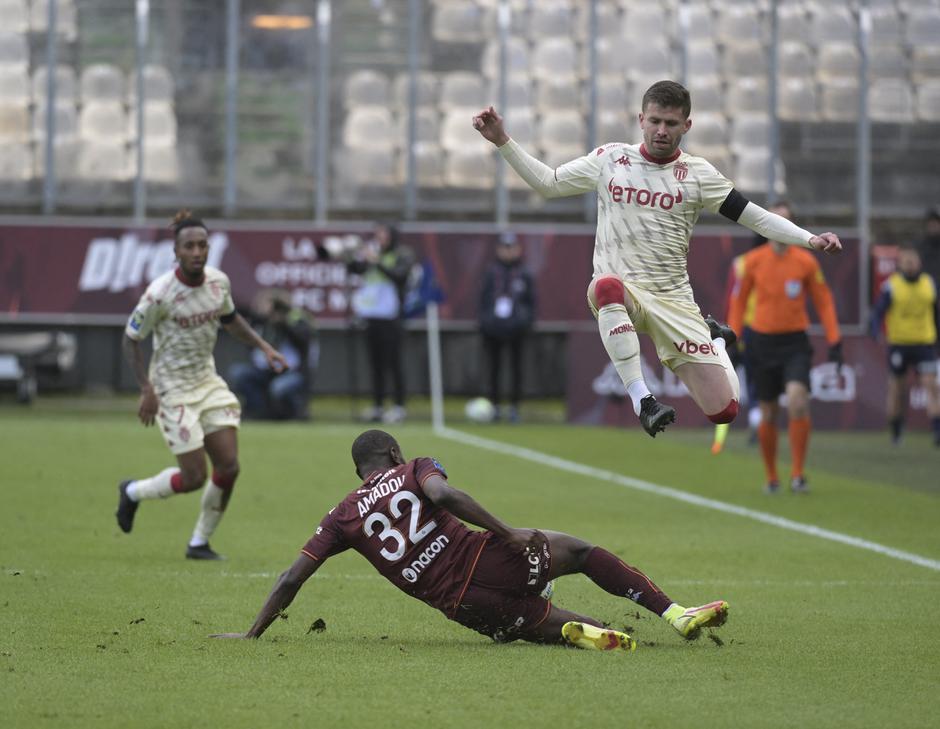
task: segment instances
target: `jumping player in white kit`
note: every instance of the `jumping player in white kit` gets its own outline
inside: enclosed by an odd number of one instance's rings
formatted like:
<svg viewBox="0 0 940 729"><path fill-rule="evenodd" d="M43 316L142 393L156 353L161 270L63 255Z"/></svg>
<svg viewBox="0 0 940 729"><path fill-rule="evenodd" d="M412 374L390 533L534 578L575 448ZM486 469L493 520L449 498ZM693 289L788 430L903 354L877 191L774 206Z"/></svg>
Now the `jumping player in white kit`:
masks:
<svg viewBox="0 0 940 729"><path fill-rule="evenodd" d="M658 357L686 386L698 406L715 423L730 423L738 412L739 382L724 348L737 338L731 329L703 316L695 303L687 269L687 256L692 230L702 210L721 214L770 239L835 254L843 248L835 233L814 235L750 202L706 160L681 152L678 144L692 125L690 93L677 82L659 81L646 90L638 117L643 136L643 144L608 143L553 170L527 153L505 131L502 118L492 106L472 118L473 127L489 140L529 186L547 198L575 195L593 191L598 192L598 219L594 255L594 274L587 291L589 305L596 318L604 345L624 384L645 430L653 436L675 420L675 409L656 401L642 378L638 331L648 334L656 345Z"/></svg>
<svg viewBox="0 0 940 729"><path fill-rule="evenodd" d="M119 484L119 501L116 517L122 532L130 533L140 501L194 491L205 486L201 502L201 512L186 551L187 559L221 559L208 544L230 499L239 470L236 435L240 420L240 403L216 371L213 355L220 323L235 338L262 351L273 370L280 371L288 366L283 356L253 330L234 308L229 279L222 271L206 265L209 248L208 231L204 223L182 210L172 223L178 267L152 281L126 324L123 348L141 390L138 415L145 427L156 424L179 465L146 479L124 481ZM152 333L155 340L148 373L139 343ZM207 481L206 455L214 467Z"/></svg>

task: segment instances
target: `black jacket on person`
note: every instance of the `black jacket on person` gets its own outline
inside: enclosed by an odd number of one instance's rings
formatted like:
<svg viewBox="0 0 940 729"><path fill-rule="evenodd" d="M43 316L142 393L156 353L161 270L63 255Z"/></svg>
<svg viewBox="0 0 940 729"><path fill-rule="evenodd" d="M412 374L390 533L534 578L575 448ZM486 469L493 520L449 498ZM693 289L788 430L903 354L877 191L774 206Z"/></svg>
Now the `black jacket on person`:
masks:
<svg viewBox="0 0 940 729"><path fill-rule="evenodd" d="M533 276L521 260L510 263L496 261L485 271L480 300L480 328L483 335L504 338L512 338L523 334L531 328L535 320L536 304L536 294ZM503 296L511 300L511 307L507 315L504 301L500 311L498 302Z"/></svg>

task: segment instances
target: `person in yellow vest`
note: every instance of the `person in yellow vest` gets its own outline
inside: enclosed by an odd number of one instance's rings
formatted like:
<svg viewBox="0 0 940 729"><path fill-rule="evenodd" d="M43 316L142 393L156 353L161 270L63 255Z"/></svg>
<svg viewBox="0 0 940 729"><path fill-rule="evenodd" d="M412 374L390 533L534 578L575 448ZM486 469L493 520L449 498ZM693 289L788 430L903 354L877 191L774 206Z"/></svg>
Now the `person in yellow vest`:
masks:
<svg viewBox="0 0 940 729"><path fill-rule="evenodd" d="M903 427L905 378L908 369L913 368L917 373L920 384L927 392L927 408L934 436L934 444L940 447L940 396L937 378L937 335L938 307L937 288L934 279L923 270L919 252L914 247L902 247L899 252L898 270L885 281L871 318L871 334L876 340L883 320L888 351L889 371L887 409L893 443L897 444L900 440Z"/></svg>

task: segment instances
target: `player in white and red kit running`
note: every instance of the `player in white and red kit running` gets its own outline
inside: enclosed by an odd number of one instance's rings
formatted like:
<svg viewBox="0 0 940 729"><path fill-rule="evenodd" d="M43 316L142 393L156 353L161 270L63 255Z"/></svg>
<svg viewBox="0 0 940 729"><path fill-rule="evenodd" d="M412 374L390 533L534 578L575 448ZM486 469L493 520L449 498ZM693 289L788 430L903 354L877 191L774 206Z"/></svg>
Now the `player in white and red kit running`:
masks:
<svg viewBox="0 0 940 729"><path fill-rule="evenodd" d="M352 445L352 457L362 483L324 517L292 566L281 575L248 633L223 634L216 637L259 637L291 602L300 588L329 558L351 548L363 555L383 577L407 594L441 611L446 617L502 643L518 639L542 643L564 643L600 650L634 650L637 643L625 633L604 628L602 622L558 608L541 594L551 579L580 572L611 594L630 599L663 618L687 639L697 638L703 627L717 627L726 621L728 605L723 600L687 609L671 601L648 577L604 549L559 532L509 528L467 494L448 485L444 468L435 459L419 458L406 462L394 437L380 430L369 430L360 435ZM469 530L459 519L488 531Z"/></svg>
<svg viewBox="0 0 940 729"><path fill-rule="evenodd" d="M205 484L198 521L186 551L187 559L219 559L208 543L226 508L239 471L236 435L240 420L240 403L216 371L213 355L220 324L237 339L263 351L270 366L279 371L288 366L282 355L256 334L234 308L229 279L223 272L206 265L209 248L207 226L184 210L172 222L178 267L151 282L126 325L123 347L141 390L138 415L145 427L157 423L167 445L176 457L179 467L166 469L151 478L120 482L117 520L122 531L130 533L139 502L197 490ZM149 370L145 366L140 342L152 333L155 340ZM207 482L206 455L213 466L211 477Z"/></svg>
<svg viewBox="0 0 940 729"><path fill-rule="evenodd" d="M731 329L703 317L694 300L687 269L687 257L692 230L702 210L720 214L776 241L831 252L842 250L840 241L832 232L816 236L746 200L709 162L679 150L680 139L692 127L690 94L682 85L662 80L646 90L639 115L643 144L610 143L553 170L527 153L505 132L502 117L490 106L472 119L473 126L494 145L526 183L547 198L598 192L598 218L594 256L594 275L586 293L605 347L622 380L645 429L653 436L675 420L675 410L654 400L642 377L637 332L647 333L655 343L659 359L680 378L699 407L716 424L733 421L738 409L739 383L724 347L736 337Z"/></svg>

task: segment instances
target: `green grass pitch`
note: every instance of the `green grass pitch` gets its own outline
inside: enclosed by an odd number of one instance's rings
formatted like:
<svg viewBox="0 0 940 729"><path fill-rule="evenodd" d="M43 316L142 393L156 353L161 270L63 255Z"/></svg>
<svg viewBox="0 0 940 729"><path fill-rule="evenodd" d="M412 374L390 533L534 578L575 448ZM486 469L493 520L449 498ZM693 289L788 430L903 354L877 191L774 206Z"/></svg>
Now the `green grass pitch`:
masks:
<svg viewBox="0 0 940 729"><path fill-rule="evenodd" d="M418 423L394 429L407 457L434 455L447 466L452 481L511 524L564 530L604 546L645 571L678 602L695 604L723 597L731 606L729 623L709 638L684 644L660 621L576 575L556 582L555 602L631 629L641 645L633 655L612 655L517 643L498 646L395 590L352 552L333 559L305 586L283 619L258 642L210 640L208 633L247 629L278 573L289 565L324 513L356 484L348 449L359 428L348 424L245 424L240 435L242 476L213 545L229 557L224 563L188 563L182 555L199 506L195 494L141 505L133 535L120 534L113 519L118 478L150 475L171 462L158 434L135 424L132 405L118 412L0 406L3 499L0 513L0 725L6 727L524 727L936 727L940 713L940 643L935 626L940 573L899 560L445 440ZM923 436L913 435L898 449L889 448L883 434L816 434L810 454L811 496L762 495L760 460L736 430L721 457L708 454L709 433L675 430L653 440L639 432L546 425L467 427L468 432L877 542L940 560L940 455ZM307 632L316 618L326 621L325 632Z"/></svg>

